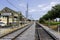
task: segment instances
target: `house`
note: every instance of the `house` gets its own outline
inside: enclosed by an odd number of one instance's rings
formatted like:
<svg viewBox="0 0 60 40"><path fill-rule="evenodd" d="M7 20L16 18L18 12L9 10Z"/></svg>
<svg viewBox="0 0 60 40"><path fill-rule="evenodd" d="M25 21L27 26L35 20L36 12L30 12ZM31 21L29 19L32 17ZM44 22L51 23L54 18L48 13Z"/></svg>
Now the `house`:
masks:
<svg viewBox="0 0 60 40"><path fill-rule="evenodd" d="M0 21L1 21L7 24L8 26L9 23L16 22L19 15L18 12L15 11L7 7L3 8L0 12Z"/></svg>

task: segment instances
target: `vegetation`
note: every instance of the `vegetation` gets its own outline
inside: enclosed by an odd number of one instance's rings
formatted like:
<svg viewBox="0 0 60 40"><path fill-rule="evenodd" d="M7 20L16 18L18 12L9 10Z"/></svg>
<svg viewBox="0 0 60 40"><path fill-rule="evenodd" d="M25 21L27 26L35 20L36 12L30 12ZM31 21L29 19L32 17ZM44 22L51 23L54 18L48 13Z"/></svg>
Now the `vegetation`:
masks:
<svg viewBox="0 0 60 40"><path fill-rule="evenodd" d="M59 22L53 21L54 19L58 18L60 18L60 8L60 4L58 4L54 6L53 5L52 9L47 12L47 14L46 14L38 20L40 21L38 22L42 23L47 26L55 30L57 30L58 26L57 28L57 25L60 24L60 19L59 20Z"/></svg>
<svg viewBox="0 0 60 40"><path fill-rule="evenodd" d="M48 14L45 14L41 19L40 17L39 22L45 22L42 20L46 20L46 21L50 19L51 20L55 19L56 18L60 18L60 4L55 5L54 7L51 7L53 8L46 13Z"/></svg>
<svg viewBox="0 0 60 40"><path fill-rule="evenodd" d="M50 25L55 25L60 24L60 22L50 22ZM45 22L45 24L49 24L49 22Z"/></svg>

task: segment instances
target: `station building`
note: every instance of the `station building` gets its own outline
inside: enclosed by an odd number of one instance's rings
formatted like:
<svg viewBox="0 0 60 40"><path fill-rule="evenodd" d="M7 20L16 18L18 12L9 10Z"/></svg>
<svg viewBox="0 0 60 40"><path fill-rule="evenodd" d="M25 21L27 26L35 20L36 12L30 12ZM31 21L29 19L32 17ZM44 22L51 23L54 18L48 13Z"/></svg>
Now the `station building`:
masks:
<svg viewBox="0 0 60 40"><path fill-rule="evenodd" d="M3 8L0 12L0 22L3 22L8 25L10 23L18 21L20 19L18 19L20 15L19 14L19 13L7 7Z"/></svg>

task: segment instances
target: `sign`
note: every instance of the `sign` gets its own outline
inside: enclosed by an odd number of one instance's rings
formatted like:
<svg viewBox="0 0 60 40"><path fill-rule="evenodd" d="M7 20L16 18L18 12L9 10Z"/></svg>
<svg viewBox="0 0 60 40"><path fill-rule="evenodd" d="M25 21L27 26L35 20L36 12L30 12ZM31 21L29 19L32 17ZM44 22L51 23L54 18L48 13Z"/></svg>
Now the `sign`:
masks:
<svg viewBox="0 0 60 40"><path fill-rule="evenodd" d="M3 13L0 15L5 16L11 16L13 14L9 13Z"/></svg>

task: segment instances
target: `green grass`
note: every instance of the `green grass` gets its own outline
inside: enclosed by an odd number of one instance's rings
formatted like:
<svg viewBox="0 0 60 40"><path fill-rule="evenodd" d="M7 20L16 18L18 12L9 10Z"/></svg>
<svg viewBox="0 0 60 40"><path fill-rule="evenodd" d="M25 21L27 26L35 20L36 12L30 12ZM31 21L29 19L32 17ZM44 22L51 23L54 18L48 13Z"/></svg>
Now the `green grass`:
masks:
<svg viewBox="0 0 60 40"><path fill-rule="evenodd" d="M56 25L60 24L60 22L51 22L50 21L50 25ZM48 25L49 23L49 22L46 22L44 23Z"/></svg>
<svg viewBox="0 0 60 40"><path fill-rule="evenodd" d="M44 25L56 31L57 31L57 25L60 24L60 22L52 22L51 20L50 25L50 27L48 26L49 22L47 21L44 22L46 23L41 23Z"/></svg>

